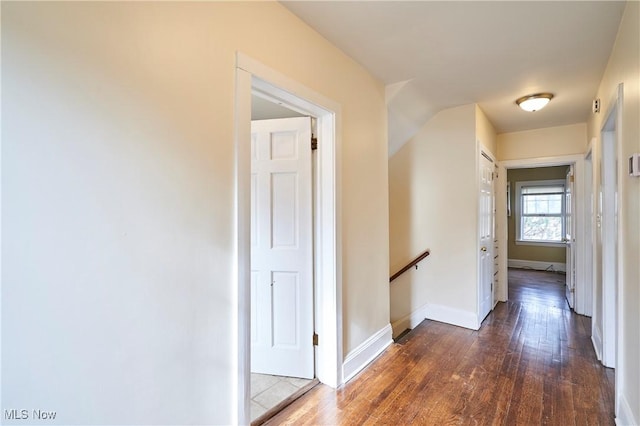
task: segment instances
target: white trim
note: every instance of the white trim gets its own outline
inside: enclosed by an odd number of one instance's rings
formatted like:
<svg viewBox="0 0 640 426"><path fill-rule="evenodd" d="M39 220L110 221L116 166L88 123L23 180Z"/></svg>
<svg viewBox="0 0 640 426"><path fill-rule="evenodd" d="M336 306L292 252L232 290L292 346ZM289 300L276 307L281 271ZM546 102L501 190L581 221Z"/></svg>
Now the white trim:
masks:
<svg viewBox="0 0 640 426"><path fill-rule="evenodd" d="M392 326L388 324L370 337L347 355L343 365L343 370L344 384L352 378L361 371L387 348L393 342L392 337Z"/></svg>
<svg viewBox="0 0 640 426"><path fill-rule="evenodd" d="M596 327L592 327L592 334L591 339L597 358L600 362L602 358L602 338L600 329Z"/></svg>
<svg viewBox="0 0 640 426"><path fill-rule="evenodd" d="M318 121L318 167L316 173L316 185L317 203L315 213L317 226L315 262L316 276L316 332L321 336L319 345L316 350L316 376L323 383L333 387L339 386L342 382L343 341L342 334L341 228L340 207L341 188L339 147L340 143L341 108L339 104L323 96L282 74L237 51L236 60L235 136L236 152L235 189L236 202L235 223L236 246L234 261L236 266L233 288L237 288L237 315L232 318L237 338L237 381L234 385L238 405L231 423L240 424L249 424L250 388L249 374L250 370L250 283L249 279L250 253L250 222L249 218L250 170L250 112L252 91L258 91L316 117Z"/></svg>
<svg viewBox="0 0 640 426"><path fill-rule="evenodd" d="M537 261L514 259L508 259L508 268L531 269L535 270L544 271L548 270L556 272L566 272L566 263L556 262L549 262Z"/></svg>
<svg viewBox="0 0 640 426"><path fill-rule="evenodd" d="M584 278L585 287L586 291L582 300L576 299L576 305L580 302L582 302L583 311L586 316L593 317L595 306L595 288L594 284L596 268L595 262L596 228L595 216L594 171L594 160L593 147L595 144L595 137L589 142L589 147L585 156L585 165L584 169L585 177L584 184L585 182L584 191L585 196L584 203L584 219L585 227L584 262L586 268ZM592 323L596 320L592 317Z"/></svg>
<svg viewBox="0 0 640 426"><path fill-rule="evenodd" d="M621 426L632 426L640 424L640 419L635 419L631 408L628 401L624 395L620 395L616 412L616 416L615 421L616 425Z"/></svg>
<svg viewBox="0 0 640 426"><path fill-rule="evenodd" d="M449 324L474 330L478 330L480 328L481 320L478 320L478 316L476 312L465 311L441 305L431 304L427 304L425 307L425 318L431 320L437 321Z"/></svg>
<svg viewBox="0 0 640 426"><path fill-rule="evenodd" d="M584 159L584 154L575 154L571 155L548 157L530 158L526 159L508 160L501 161L501 164L507 169L530 168L535 167L545 167L562 166L577 162Z"/></svg>
<svg viewBox="0 0 640 426"><path fill-rule="evenodd" d="M395 321L391 324L393 332L393 338L395 338L403 332L408 329L413 329L426 319L426 313L427 305L425 304L407 315Z"/></svg>
<svg viewBox="0 0 640 426"><path fill-rule="evenodd" d="M254 88L266 95L270 96L272 100L284 100L299 112L309 112L309 109L315 115L322 115L333 111L336 115L341 111L340 104L320 94L283 74L265 65L245 54L241 52L236 52L236 58L237 68L244 70L261 80L260 82L255 82ZM280 88L279 93L274 93L273 88Z"/></svg>
<svg viewBox="0 0 640 426"><path fill-rule="evenodd" d="M623 86L620 82L610 103L600 132L601 136L600 163L600 191L602 195L601 243L602 261L601 271L602 275L602 337L603 341L602 362L605 366L615 368L616 404L621 383L620 358L620 354L618 350L618 337L623 326L620 305L616 302L623 297L620 293L622 278L622 270L619 258L622 246L622 236L619 229L624 229L620 223L623 200L619 196L622 186L621 176L625 173L619 165L622 159L621 152L621 128Z"/></svg>
<svg viewBox="0 0 640 426"><path fill-rule="evenodd" d="M601 202L602 210L601 228L602 278L602 365L615 367L615 404L617 416L627 416L628 412L622 413L628 404L623 394L627 374L624 352L621 348L621 337L625 335L624 304L618 303L619 300L625 300L624 285L624 270L620 255L623 251L625 234L620 231L625 228L624 215L626 199L620 196L624 188L625 168L618 165L625 163L622 151L623 111L624 84L620 82L613 95L600 132L601 137L600 156L600 184L599 191L603 198ZM613 160L613 168L609 167L611 161ZM624 419L625 422L632 419Z"/></svg>
<svg viewBox="0 0 640 426"><path fill-rule="evenodd" d="M554 247L558 248L565 247L566 243L562 242L546 241L538 241L520 240L516 240L515 243L517 245L533 246Z"/></svg>
<svg viewBox="0 0 640 426"><path fill-rule="evenodd" d="M237 396L237 409L232 411L232 424L248 424L250 420L250 304L250 255L245 254L250 250L250 231L246 220L250 213L250 187L246 191L247 182L249 175L243 171L250 167L250 146L242 141L250 137L250 125L245 126L244 123L250 123L251 117L251 104L240 100L251 97L251 75L243 70L236 69L235 130L235 165L234 194L235 198L234 227L235 240L234 255L233 281L232 288L238 289L233 295L238 310L232 310L232 321L236 329L234 335L238 338L234 347L237 376L233 391Z"/></svg>
<svg viewBox="0 0 640 426"><path fill-rule="evenodd" d="M427 303L405 316L395 321L391 324L393 331L393 337L395 337L407 329L413 329L426 319L475 330L478 330L482 321L479 321L476 313L461 310L441 305Z"/></svg>

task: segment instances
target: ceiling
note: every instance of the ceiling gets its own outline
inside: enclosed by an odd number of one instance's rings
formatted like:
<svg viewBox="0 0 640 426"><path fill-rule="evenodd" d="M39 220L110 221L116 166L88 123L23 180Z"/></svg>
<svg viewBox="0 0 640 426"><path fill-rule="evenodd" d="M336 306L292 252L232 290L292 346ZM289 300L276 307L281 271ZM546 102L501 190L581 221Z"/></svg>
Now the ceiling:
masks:
<svg viewBox="0 0 640 426"><path fill-rule="evenodd" d="M284 118L301 117L304 115L288 108L281 103L274 102L254 94L252 95L251 116L251 120L278 119Z"/></svg>
<svg viewBox="0 0 640 426"><path fill-rule="evenodd" d="M616 1L470 1L377 1L373 2L285 1L283 5L358 62L385 84L389 121L389 151L391 156L434 115L443 109L477 102L499 133L585 122L609 57L623 12L625 3ZM552 92L556 96L545 109L534 113L523 112L515 104L516 98L537 92Z"/></svg>

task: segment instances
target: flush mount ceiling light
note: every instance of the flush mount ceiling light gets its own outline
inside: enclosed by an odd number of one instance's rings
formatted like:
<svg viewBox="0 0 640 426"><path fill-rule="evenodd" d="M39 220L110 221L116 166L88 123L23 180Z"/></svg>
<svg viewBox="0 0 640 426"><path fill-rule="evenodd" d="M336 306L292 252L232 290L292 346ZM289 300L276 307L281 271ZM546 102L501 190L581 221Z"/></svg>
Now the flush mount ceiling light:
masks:
<svg viewBox="0 0 640 426"><path fill-rule="evenodd" d="M554 96L553 94L549 93L540 93L536 94L524 96L520 98L515 101L518 106L522 109L529 112L534 112L539 110L545 107L548 103Z"/></svg>

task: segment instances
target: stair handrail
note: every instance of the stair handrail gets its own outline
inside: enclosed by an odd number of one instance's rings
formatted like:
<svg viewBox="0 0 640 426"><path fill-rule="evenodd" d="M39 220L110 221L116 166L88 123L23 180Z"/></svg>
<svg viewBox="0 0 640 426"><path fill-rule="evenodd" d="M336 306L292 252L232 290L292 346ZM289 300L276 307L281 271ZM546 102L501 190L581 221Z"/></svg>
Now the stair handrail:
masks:
<svg viewBox="0 0 640 426"><path fill-rule="evenodd" d="M428 249L422 253L397 272L391 276L389 281L390 283L396 279L398 277L411 268L411 267L416 266L416 269L418 263L425 258L430 255L430 250Z"/></svg>

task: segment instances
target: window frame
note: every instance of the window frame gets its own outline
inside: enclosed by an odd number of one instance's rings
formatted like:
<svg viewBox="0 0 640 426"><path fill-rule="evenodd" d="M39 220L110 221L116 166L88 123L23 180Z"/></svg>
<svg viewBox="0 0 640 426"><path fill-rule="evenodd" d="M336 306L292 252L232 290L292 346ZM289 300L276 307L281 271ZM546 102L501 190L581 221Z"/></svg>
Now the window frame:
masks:
<svg viewBox="0 0 640 426"><path fill-rule="evenodd" d="M564 239L566 234L566 181L563 179L556 179L554 180L520 181L516 182L515 222L515 228L516 232L515 239L515 245L521 245L559 247L565 247ZM522 219L522 205L523 201L522 190L523 187L543 187L546 186L559 186L563 187L561 201L561 224L562 228L561 233L561 241L538 240L526 240L522 239L521 229ZM557 218L557 215L552 216Z"/></svg>

